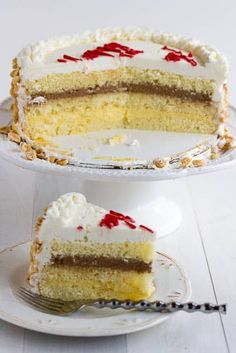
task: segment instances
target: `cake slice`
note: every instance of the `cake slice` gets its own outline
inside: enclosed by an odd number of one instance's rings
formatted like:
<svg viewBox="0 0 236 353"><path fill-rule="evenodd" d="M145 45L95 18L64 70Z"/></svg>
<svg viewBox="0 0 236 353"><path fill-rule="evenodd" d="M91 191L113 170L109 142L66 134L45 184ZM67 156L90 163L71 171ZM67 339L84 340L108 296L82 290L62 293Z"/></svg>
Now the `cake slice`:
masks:
<svg viewBox="0 0 236 353"><path fill-rule="evenodd" d="M227 60L215 48L174 35L137 28L129 29L118 28L92 31L73 36L54 38L30 45L21 51L13 63L12 81L13 113L15 123L22 134L37 142L49 139L54 136L79 134L84 132L118 128L125 128L215 134L219 126L226 118L227 104L227 79L228 67Z"/></svg>
<svg viewBox="0 0 236 353"><path fill-rule="evenodd" d="M111 210L107 211L100 207L88 203L83 195L78 193L67 193L49 205L43 216L39 218L35 230L35 238L32 244L30 254L29 282L33 290L45 297L56 298L68 301L79 299L95 299L102 298L109 299L113 298L137 300L149 298L154 290L152 266L154 255L154 248L155 232L149 228L136 222L131 217Z"/></svg>

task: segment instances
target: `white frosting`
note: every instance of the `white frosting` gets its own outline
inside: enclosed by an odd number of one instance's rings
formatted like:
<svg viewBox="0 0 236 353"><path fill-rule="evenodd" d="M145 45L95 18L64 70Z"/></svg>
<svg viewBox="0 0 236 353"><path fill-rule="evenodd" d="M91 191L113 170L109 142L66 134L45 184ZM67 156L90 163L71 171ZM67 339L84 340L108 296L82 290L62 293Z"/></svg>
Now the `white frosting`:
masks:
<svg viewBox="0 0 236 353"><path fill-rule="evenodd" d="M156 239L155 238L155 234L140 228L138 223L135 223L137 229L131 229L121 220L118 225L110 229L104 226L99 226L100 222L108 211L98 206L88 203L83 195L78 193L69 193L64 195L63 195L56 201L52 202L46 213L45 218L40 228L38 235L39 240L45 242L49 242L57 238L67 241L83 240L85 236L90 242L105 243L138 242ZM77 229L78 226L83 226L82 230Z"/></svg>
<svg viewBox="0 0 236 353"><path fill-rule="evenodd" d="M136 54L133 58L123 57L119 57L118 53L111 53L115 57L100 56L92 60L85 60L74 62L69 60L65 63L58 62L57 59L63 58L64 53L73 57L80 58L85 51L94 49L98 46L103 46L106 42L99 42L87 44L81 44L66 48L62 48L46 53L41 62L33 62L29 65L21 67L21 76L23 80L35 80L52 73L67 73L76 71L80 71L86 73L94 71L111 70L124 67L133 67L141 69L156 69L176 73L192 77L203 77L206 79L215 79L216 73L215 66L208 62L204 66L198 62L197 66L193 66L185 60L180 60L179 62L167 61L166 62L165 57L168 53L168 51L162 49L163 45L157 43L140 41L122 42L120 44L125 46L129 46L133 49L143 51L143 53ZM224 72L219 72L218 75L221 81L225 79ZM183 54L187 55L187 52L183 51Z"/></svg>
<svg viewBox="0 0 236 353"><path fill-rule="evenodd" d="M21 68L21 79L23 83L26 80L35 80L51 73L67 73L77 71L88 73L92 71L114 69L121 67L128 66L144 69L156 69L188 76L216 81L216 89L213 100L217 101L221 100L222 94L222 85L227 80L228 68L227 60L215 49L206 45L203 45L194 40L184 38L170 34L156 32L147 29L135 28L115 28L109 29L98 30L93 33L87 32L78 35L48 39L47 41L41 41L28 46L20 52L17 58L18 63ZM134 49L142 50L145 52L136 55L132 58L122 57L99 57L93 60L87 60L63 63L57 62L57 59L62 58L64 54L79 57L88 49L95 49L98 45L102 45L111 41L119 41L120 44L126 45ZM165 45L182 50L184 55L191 51L198 65L194 66L184 60L181 60L177 62L167 61L163 59L169 52L161 49L163 45Z"/></svg>

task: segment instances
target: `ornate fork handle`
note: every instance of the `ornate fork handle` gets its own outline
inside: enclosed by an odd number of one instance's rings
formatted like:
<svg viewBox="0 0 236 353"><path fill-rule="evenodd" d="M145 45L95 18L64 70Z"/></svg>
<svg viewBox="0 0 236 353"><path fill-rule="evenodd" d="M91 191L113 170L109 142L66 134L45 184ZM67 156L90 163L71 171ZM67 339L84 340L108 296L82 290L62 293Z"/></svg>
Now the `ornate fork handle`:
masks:
<svg viewBox="0 0 236 353"><path fill-rule="evenodd" d="M20 287L16 294L21 299L41 311L56 315L62 315L75 312L88 306L99 308L108 308L112 309L121 308L128 310L134 309L138 311L165 312L174 312L179 311L209 313L218 312L226 314L227 309L226 304L219 305L207 303L199 304L191 302L183 303L171 301L170 302L156 301L149 301L145 300L137 301L126 300L122 301L116 299L108 300L103 299L93 300L65 301L55 299L47 298L35 293L32 293L28 288Z"/></svg>
<svg viewBox="0 0 236 353"><path fill-rule="evenodd" d="M121 308L127 310L136 309L134 310L143 311L166 312L170 312L183 311L191 313L192 312L196 312L209 313L218 312L226 314L227 310L227 305L225 304L218 305L216 304L205 303L201 304L197 304L193 302L182 303L174 302L173 301L168 303L161 301L155 301L151 302L143 300L141 301L134 301L128 300L124 301L114 300L106 300L102 299L95 302L87 305L99 308L108 308L112 309Z"/></svg>

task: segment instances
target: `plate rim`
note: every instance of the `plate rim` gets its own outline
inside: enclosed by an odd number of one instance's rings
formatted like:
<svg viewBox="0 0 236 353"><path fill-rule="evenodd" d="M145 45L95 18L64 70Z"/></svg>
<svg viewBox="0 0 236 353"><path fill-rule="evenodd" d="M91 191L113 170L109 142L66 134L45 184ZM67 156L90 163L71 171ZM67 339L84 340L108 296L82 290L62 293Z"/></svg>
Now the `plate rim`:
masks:
<svg viewBox="0 0 236 353"><path fill-rule="evenodd" d="M137 332L150 328L161 323L166 320L175 313L169 313L161 314L164 316L158 319L154 318L148 322L146 322L130 325L126 327L118 327L114 329L105 331L105 330L93 332L92 330L88 330L84 332L77 332L69 330L65 330L65 328L53 327L45 327L41 324L32 323L24 319L18 317L14 317L13 315L8 313L0 308L0 319L24 329L28 329L33 331L38 332L60 336L75 337L102 337L115 336ZM163 252L156 251L161 255L167 258L173 262L176 266L180 272L184 281L186 287L185 300L186 302L190 299L192 292L191 282L187 276L184 268L174 258ZM32 241L27 240L8 247L0 251L0 259L2 254L12 249L17 247L29 245ZM14 295L11 288L9 283L9 288Z"/></svg>

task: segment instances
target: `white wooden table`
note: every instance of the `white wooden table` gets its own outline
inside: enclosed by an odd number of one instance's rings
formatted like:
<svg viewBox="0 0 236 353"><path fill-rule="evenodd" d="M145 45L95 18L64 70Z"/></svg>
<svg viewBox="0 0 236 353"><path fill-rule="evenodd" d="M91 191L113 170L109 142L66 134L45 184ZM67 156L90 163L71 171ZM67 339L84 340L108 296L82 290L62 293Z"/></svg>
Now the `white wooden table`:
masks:
<svg viewBox="0 0 236 353"><path fill-rule="evenodd" d="M235 295L236 251L236 190L235 186L236 174L236 167L218 173L193 177L174 181L170 188L171 197L181 204L184 217L181 228L175 233L159 242L160 249L175 257L185 268L192 283L193 299L197 301L227 302L229 311L227 316L178 313L161 325L139 333L119 337L80 339L51 336L22 329L0 320L0 353L37 353L46 352L55 353L90 352L107 353L169 353L194 352L209 353L236 352L236 312ZM29 0L0 1L1 82L0 99L7 97L10 79L9 75L11 60L26 43L51 36L77 32L90 28L110 26L139 24L199 38L203 41L214 44L226 53L231 63L230 88L230 102L235 105L236 68L235 64L236 54L234 40L236 34L235 19L236 2L232 0L221 2L200 0L196 2L185 0L178 2L150 0L133 0L116 2L109 0L94 1L90 0L63 0L53 1L43 0L36 2ZM33 225L37 216L48 202L54 199L62 192L80 190L80 183L74 180L37 174L20 169L0 160L0 250L31 238Z"/></svg>

